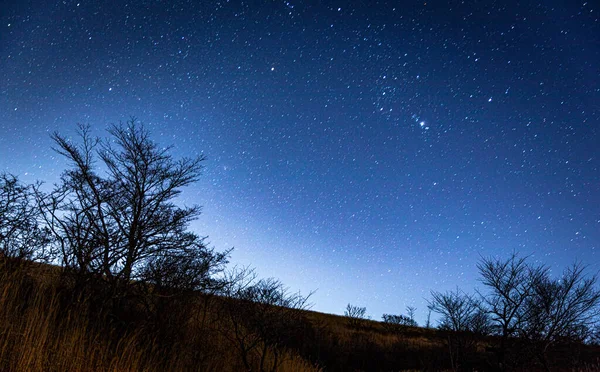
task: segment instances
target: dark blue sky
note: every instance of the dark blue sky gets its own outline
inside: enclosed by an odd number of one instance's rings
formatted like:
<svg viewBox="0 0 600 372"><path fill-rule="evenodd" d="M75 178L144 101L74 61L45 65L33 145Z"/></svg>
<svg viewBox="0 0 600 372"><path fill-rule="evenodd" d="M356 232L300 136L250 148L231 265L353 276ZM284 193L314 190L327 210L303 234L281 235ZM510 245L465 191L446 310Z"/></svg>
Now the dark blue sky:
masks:
<svg viewBox="0 0 600 372"><path fill-rule="evenodd" d="M275 276L295 290L319 289L313 298L314 310L341 313L348 302L366 307L372 316L403 312L406 305L415 305L422 320L429 291L460 287L469 291L478 285L475 265L480 255L505 257L515 250L557 270L578 259L600 271L600 8L595 1L429 1L425 2L317 1L60 1L23 0L3 2L0 9L0 170L19 174L24 181L55 181L66 164L50 150L49 132L73 133L77 122L89 123L100 136L108 124L135 116L148 125L159 143L173 144L175 156L207 154L204 179L184 193L184 202L204 205L204 214L192 227L220 249L235 246L232 263L255 266L261 276Z"/></svg>

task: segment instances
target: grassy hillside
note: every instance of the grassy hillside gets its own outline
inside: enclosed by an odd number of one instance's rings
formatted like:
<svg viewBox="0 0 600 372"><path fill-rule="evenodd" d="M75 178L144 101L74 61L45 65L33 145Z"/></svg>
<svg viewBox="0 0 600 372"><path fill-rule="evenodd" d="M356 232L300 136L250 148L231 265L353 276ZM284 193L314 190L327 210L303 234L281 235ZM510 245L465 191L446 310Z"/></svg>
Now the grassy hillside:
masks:
<svg viewBox="0 0 600 372"><path fill-rule="evenodd" d="M238 371L243 370L237 351L229 341L227 331L219 323L218 316L210 310L207 314L202 311L208 300L200 296L184 305L173 303L169 315L162 319L163 324L154 324L152 318L124 320L111 319L111 314L98 308L94 298L82 298L75 300L71 297L61 269L56 267L27 263L21 263L8 269L4 264L0 270L0 370L5 371L213 371ZM302 358L296 352L281 349L277 370L284 371L320 371L317 367ZM268 353L266 362L272 362L272 353ZM129 308L132 314L142 313ZM181 317L182 312L188 316Z"/></svg>
<svg viewBox="0 0 600 372"><path fill-rule="evenodd" d="M391 329L381 322L366 320L352 326L345 317L309 311L294 311L273 306L259 307L243 301L191 293L184 298L157 294L144 302L122 302L119 307L104 308L103 300L88 294L78 294L61 268L23 262L3 262L0 271L0 371L245 371L355 371L450 370L452 362L462 370L493 370L496 340L492 338L479 338L469 334L459 334L412 327ZM553 365L556 370L597 370L598 348L568 345L553 354ZM535 361L523 360L519 370L542 369Z"/></svg>

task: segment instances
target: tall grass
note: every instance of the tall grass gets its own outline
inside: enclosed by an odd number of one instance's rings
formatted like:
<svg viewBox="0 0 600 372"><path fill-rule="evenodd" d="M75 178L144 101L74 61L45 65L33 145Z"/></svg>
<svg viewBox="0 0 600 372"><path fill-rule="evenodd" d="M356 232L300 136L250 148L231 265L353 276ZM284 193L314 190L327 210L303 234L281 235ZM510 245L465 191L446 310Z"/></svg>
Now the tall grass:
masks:
<svg viewBox="0 0 600 372"><path fill-rule="evenodd" d="M121 318L115 320L115 313L101 308L103 302L94 296L74 296L69 282L64 280L60 268L28 263L6 266L0 259L0 371L182 371L233 372L246 370L235 335L252 335L253 329L236 330L223 311L223 305L235 301L214 296L190 295L179 299L157 296L149 298L152 310L139 311L129 305ZM262 362L264 372L321 372L317 364L331 371L449 370L451 366L449 348L452 339L464 335L428 329L408 327L392 331L379 322L364 320L352 327L344 317L306 311L304 315L305 322L293 335L278 343L257 343L246 356L251 371L259 371ZM584 371L600 371L598 360L600 349L581 345L576 349L561 346L552 352L552 361L557 370ZM498 342L494 337L477 339L473 347L464 352L459 364L461 370L491 370L496 364L494 350ZM542 370L538 363L524 361L519 370ZM234 327L245 327L242 321Z"/></svg>
<svg viewBox="0 0 600 372"><path fill-rule="evenodd" d="M90 307L90 302L83 300L65 303L66 296L58 282L59 275L49 275L42 278L34 265L24 264L9 269L4 265L0 266L0 371L195 371L240 371L241 367L239 358L222 333L216 325L219 316L211 313L209 321L198 322L194 317L195 311L189 311L190 317L183 323L175 326L185 327L169 345L160 344L163 340L145 326L137 325L123 330L102 313ZM283 349L279 371L299 372L319 370L296 353Z"/></svg>
<svg viewBox="0 0 600 372"><path fill-rule="evenodd" d="M85 310L85 304L75 304L69 309L63 309L60 305L56 286L52 283L35 281L22 267L17 270L0 272L0 369L4 371L45 371L152 370L153 356L140 347L140 336L135 333L127 334L118 340L111 340L113 334L100 324L91 324Z"/></svg>

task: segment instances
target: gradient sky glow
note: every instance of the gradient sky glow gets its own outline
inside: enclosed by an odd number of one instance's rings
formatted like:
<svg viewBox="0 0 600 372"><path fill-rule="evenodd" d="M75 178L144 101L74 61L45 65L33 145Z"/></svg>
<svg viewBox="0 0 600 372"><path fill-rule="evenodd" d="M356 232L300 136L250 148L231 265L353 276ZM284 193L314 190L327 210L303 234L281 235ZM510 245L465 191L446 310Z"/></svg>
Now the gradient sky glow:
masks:
<svg viewBox="0 0 600 372"><path fill-rule="evenodd" d="M204 205L203 215L192 227L220 250L235 246L232 263L255 266L261 277L277 276L293 290L318 290L312 299L316 311L342 313L347 303L368 307L366 312L378 320L382 313L403 313L406 305L417 306L418 320L423 320L429 291L461 288L470 291L478 285L475 265L480 255L505 257L516 250L557 271L577 259L600 271L600 3L568 0L527 1L243 1L76 1L8 0L0 6L0 170L18 174L23 182L56 181L66 164L51 151L50 132L74 134L75 123L90 123L96 135L104 136L107 125L134 116L148 125L158 143L175 145L174 156L207 154L203 179L184 193L184 202Z"/></svg>

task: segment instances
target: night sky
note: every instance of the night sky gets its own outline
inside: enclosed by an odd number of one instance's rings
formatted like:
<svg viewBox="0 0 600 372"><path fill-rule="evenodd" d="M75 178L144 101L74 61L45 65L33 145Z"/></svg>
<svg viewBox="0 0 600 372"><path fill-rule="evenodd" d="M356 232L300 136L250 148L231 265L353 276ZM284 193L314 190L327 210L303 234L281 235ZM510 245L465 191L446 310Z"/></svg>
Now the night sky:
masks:
<svg viewBox="0 0 600 372"><path fill-rule="evenodd" d="M231 264L255 266L260 277L278 277L294 291L318 290L311 300L316 311L342 313L347 303L367 307L367 313L379 320L382 313L403 313L406 305L417 306L417 320L424 320L429 290L472 289L478 286L476 264L481 255L507 257L515 250L558 271L578 259L600 271L600 5L597 1L555 0L533 1L401 1L393 2L347 1L74 1L8 0L0 6L0 170L17 174L23 182L56 182L67 163L51 150L50 132L75 135L76 123L90 123L96 135L103 136L108 125L134 116L147 125L159 143L174 146L174 156L207 155L202 181L184 192L181 203L203 205L203 215L191 227L219 250L235 247Z"/></svg>

